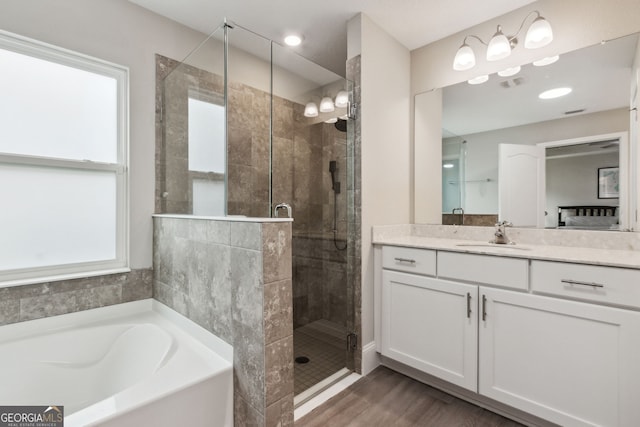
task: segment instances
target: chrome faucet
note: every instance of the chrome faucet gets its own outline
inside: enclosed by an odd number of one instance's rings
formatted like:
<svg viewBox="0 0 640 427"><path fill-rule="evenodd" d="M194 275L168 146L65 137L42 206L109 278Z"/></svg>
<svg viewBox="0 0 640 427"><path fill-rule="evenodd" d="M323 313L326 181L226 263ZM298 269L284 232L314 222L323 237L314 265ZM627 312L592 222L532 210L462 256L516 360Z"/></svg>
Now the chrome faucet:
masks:
<svg viewBox="0 0 640 427"><path fill-rule="evenodd" d="M506 227L511 227L514 225L507 221L502 221L495 224L496 229L494 235L495 235L495 239L489 242L496 244L514 244L516 243L511 241L507 236L506 231Z"/></svg>
<svg viewBox="0 0 640 427"><path fill-rule="evenodd" d="M274 215L277 219L279 216L279 210L282 209L286 209L288 218L292 218L292 209L290 205L286 203L281 203L277 205L276 205L274 209Z"/></svg>
<svg viewBox="0 0 640 427"><path fill-rule="evenodd" d="M456 213L456 211L460 211L461 219L461 224L459 225L464 225L464 209L461 207L457 208L452 209L452 215L455 215Z"/></svg>

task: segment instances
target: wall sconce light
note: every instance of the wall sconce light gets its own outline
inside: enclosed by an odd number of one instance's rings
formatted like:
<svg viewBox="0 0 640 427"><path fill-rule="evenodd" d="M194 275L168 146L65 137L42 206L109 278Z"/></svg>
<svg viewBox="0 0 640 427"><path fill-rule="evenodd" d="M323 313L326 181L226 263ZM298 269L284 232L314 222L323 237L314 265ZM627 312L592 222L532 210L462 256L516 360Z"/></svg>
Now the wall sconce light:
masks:
<svg viewBox="0 0 640 427"><path fill-rule="evenodd" d="M467 70L472 68L476 65L475 54L471 48L467 43L468 38L474 38L487 47L486 58L489 61L495 61L508 57L511 53L512 49L517 45L518 41L517 37L524 26L528 18L534 14L538 15L528 28L525 40L524 47L528 49L534 49L543 47L549 44L553 39L553 33L549 22L536 11L531 11L524 19L515 35L511 36L507 36L503 33L502 26L498 24L496 32L490 40L489 43L485 43L480 37L473 35L469 35L465 36L463 43L456 53L453 64L453 69L459 71Z"/></svg>

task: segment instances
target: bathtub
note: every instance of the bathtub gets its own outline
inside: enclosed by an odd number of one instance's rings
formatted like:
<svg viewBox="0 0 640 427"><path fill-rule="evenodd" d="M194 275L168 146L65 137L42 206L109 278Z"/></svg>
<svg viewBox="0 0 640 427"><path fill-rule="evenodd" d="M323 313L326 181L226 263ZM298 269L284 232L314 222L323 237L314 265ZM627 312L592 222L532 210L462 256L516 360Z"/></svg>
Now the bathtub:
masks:
<svg viewBox="0 0 640 427"><path fill-rule="evenodd" d="M14 324L0 327L0 405L64 405L64 426L116 426L120 427L167 426L233 426L233 410L232 347L219 338L155 300L150 299Z"/></svg>

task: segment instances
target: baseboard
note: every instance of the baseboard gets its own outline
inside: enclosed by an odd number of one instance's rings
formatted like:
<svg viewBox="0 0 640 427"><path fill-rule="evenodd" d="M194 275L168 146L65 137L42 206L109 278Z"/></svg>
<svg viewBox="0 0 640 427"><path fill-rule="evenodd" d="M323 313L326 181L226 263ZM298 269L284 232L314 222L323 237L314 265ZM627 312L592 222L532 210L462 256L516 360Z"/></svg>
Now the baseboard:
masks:
<svg viewBox="0 0 640 427"><path fill-rule="evenodd" d="M379 352L377 354L375 340L363 346L362 352L362 374L363 376L367 375L377 367L381 364Z"/></svg>

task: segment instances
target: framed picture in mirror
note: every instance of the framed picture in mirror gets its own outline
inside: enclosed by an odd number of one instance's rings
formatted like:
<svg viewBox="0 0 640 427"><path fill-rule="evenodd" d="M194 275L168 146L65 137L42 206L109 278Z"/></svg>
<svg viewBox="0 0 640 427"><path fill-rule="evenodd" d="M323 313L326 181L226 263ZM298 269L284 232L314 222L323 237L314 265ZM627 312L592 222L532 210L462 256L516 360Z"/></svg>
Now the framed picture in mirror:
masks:
<svg viewBox="0 0 640 427"><path fill-rule="evenodd" d="M603 168L598 168L598 199L606 199L619 198L619 167L605 167Z"/></svg>

